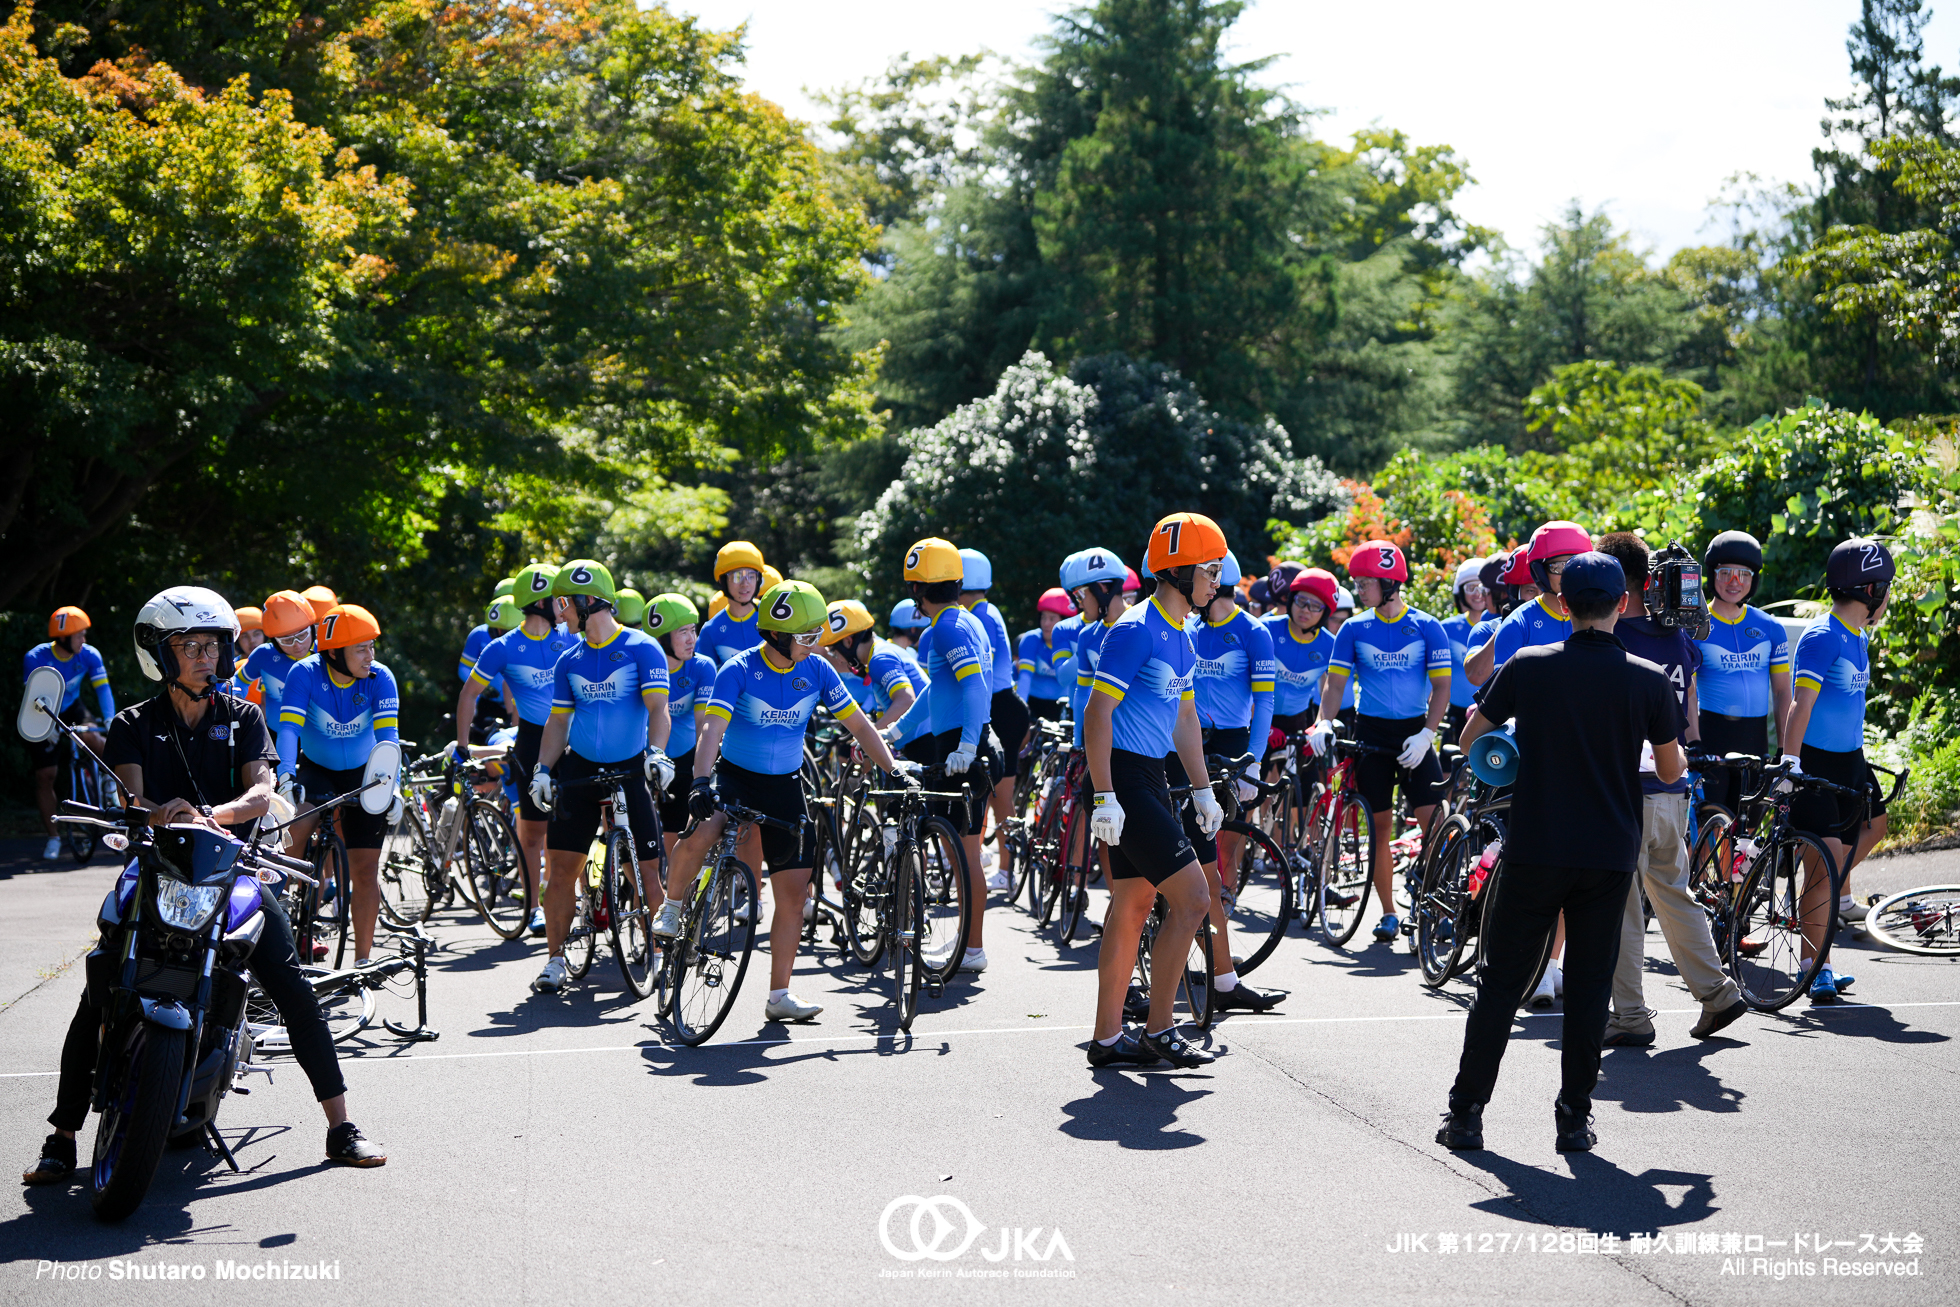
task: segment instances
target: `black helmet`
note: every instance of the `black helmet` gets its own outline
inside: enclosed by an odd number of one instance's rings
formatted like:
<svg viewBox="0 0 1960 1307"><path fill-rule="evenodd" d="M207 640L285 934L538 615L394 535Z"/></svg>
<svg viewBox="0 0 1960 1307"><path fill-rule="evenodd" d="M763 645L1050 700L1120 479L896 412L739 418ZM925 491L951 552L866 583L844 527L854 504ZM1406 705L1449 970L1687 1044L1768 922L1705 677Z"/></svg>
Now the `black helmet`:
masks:
<svg viewBox="0 0 1960 1307"><path fill-rule="evenodd" d="M1886 547L1870 538L1854 538L1838 544L1830 555L1826 571L1826 587L1836 596L1841 594L1861 599L1872 612L1882 603L1896 574L1895 562Z"/></svg>
<svg viewBox="0 0 1960 1307"><path fill-rule="evenodd" d="M1752 576L1750 589L1743 602L1754 597L1760 584L1763 560L1762 546L1756 538L1744 531L1727 531L1717 535L1710 543L1703 557L1703 567L1708 579L1708 584L1712 584L1714 571L1719 566L1742 566L1750 569Z"/></svg>
<svg viewBox="0 0 1960 1307"><path fill-rule="evenodd" d="M1505 617L1519 604L1518 587L1501 582L1499 578L1510 568L1514 555L1510 552L1501 552L1487 560L1480 569L1478 579L1483 586L1498 616Z"/></svg>

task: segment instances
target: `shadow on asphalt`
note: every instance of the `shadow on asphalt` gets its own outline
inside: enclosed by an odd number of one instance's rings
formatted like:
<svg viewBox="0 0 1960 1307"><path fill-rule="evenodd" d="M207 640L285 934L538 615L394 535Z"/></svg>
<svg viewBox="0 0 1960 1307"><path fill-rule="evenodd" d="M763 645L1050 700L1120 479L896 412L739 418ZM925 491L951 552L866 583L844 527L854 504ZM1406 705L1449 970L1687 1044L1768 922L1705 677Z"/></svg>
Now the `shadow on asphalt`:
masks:
<svg viewBox="0 0 1960 1307"><path fill-rule="evenodd" d="M1602 1062L1603 1079L1594 1092L1595 1099L1618 1102L1627 1112L1660 1113L1689 1110L1717 1113L1738 1113L1747 1094L1724 1084L1703 1062L1724 1048L1737 1046L1739 1041L1720 1037L1686 1046L1669 1048L1656 1052L1650 1049L1620 1048L1606 1050Z"/></svg>
<svg viewBox="0 0 1960 1307"><path fill-rule="evenodd" d="M1112 1143L1131 1150L1176 1150L1205 1144L1206 1137L1177 1125L1178 1112L1214 1091L1187 1086L1186 1081L1207 1079L1198 1075L1146 1072L1131 1074L1113 1067L1091 1071L1097 1087L1093 1094L1064 1104L1065 1121L1059 1128L1063 1133L1083 1141Z"/></svg>
<svg viewBox="0 0 1960 1307"><path fill-rule="evenodd" d="M1712 1175L1654 1168L1634 1176L1595 1153L1562 1154L1570 1174L1515 1161L1487 1150L1454 1154L1459 1163L1487 1173L1511 1190L1507 1195L1471 1204L1472 1209L1504 1217L1604 1233L1652 1233L1669 1226L1692 1225L1717 1212ZM1542 1121L1547 1143L1554 1130L1549 1105ZM1664 1190L1680 1190L1679 1201L1672 1201Z"/></svg>
<svg viewBox="0 0 1960 1307"><path fill-rule="evenodd" d="M1819 1005L1801 1009L1785 1009L1784 1020L1774 1033L1795 1037L1813 1038L1827 1032L1831 1035L1873 1039L1883 1042L1905 1044L1932 1044L1950 1042L1952 1036L1910 1026L1881 1005L1866 1005L1853 1002L1833 1005Z"/></svg>

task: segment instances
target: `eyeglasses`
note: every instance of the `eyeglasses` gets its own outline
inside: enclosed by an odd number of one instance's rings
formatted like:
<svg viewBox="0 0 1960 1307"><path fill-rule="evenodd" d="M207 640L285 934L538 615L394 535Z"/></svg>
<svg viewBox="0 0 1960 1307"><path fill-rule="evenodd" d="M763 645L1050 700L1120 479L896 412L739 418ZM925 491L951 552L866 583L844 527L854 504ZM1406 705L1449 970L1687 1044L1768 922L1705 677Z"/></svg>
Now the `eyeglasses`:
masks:
<svg viewBox="0 0 1960 1307"><path fill-rule="evenodd" d="M818 644L824 633L824 628L820 627L814 630L794 634L792 638L795 644L806 647L814 646Z"/></svg>
<svg viewBox="0 0 1960 1307"><path fill-rule="evenodd" d="M1463 594L1467 597L1480 597L1486 593L1485 588L1479 581L1472 580L1465 583L1462 589Z"/></svg>
<svg viewBox="0 0 1960 1307"><path fill-rule="evenodd" d="M1207 576L1215 582L1219 580L1222 574L1223 561L1219 560L1210 564L1198 565L1196 571Z"/></svg>
<svg viewBox="0 0 1960 1307"><path fill-rule="evenodd" d="M1309 593L1299 593L1291 596L1291 605L1295 607L1304 607L1310 612L1324 612L1327 606L1315 596Z"/></svg>
<svg viewBox="0 0 1960 1307"><path fill-rule="evenodd" d="M750 568L737 568L726 574L730 582L745 579L751 583L759 585L762 579L762 574L757 570Z"/></svg>
<svg viewBox="0 0 1960 1307"><path fill-rule="evenodd" d="M310 642L312 632L310 627L290 635L275 637L275 644L286 647L299 647Z"/></svg>
<svg viewBox="0 0 1960 1307"><path fill-rule="evenodd" d="M1741 566L1725 565L1714 568L1715 579L1719 582L1731 582L1738 583L1752 581L1754 574L1751 569Z"/></svg>
<svg viewBox="0 0 1960 1307"><path fill-rule="evenodd" d="M1561 576L1572 556L1555 557L1547 560L1546 569L1549 575L1556 576Z"/></svg>
<svg viewBox="0 0 1960 1307"><path fill-rule="evenodd" d="M188 660L194 661L219 658L227 646L227 642L213 639L204 641L182 640L173 642L173 646L180 656Z"/></svg>

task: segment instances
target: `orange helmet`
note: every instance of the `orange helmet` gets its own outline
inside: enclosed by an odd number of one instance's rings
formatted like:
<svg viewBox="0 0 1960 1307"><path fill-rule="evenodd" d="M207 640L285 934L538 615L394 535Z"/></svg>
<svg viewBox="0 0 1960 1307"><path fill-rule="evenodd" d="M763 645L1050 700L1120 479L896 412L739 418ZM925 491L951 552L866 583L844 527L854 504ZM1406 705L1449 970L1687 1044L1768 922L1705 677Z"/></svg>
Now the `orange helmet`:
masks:
<svg viewBox="0 0 1960 1307"><path fill-rule="evenodd" d="M316 621L324 618L327 612L339 604L338 598L332 590L322 585L315 585L301 592L303 599L312 607Z"/></svg>
<svg viewBox="0 0 1960 1307"><path fill-rule="evenodd" d="M337 604L321 618L317 643L322 650L342 649L371 640L377 639L380 633L378 622L368 610L358 605Z"/></svg>
<svg viewBox="0 0 1960 1307"><path fill-rule="evenodd" d="M1153 529L1147 546L1146 565L1150 573L1162 573L1178 567L1222 560L1228 551L1225 535L1215 522L1203 514L1179 512L1164 516Z"/></svg>
<svg viewBox="0 0 1960 1307"><path fill-rule="evenodd" d="M261 628L269 638L278 639L293 636L314 625L318 618L313 608L300 593L292 590L282 590L271 595L266 599L261 617Z"/></svg>
<svg viewBox="0 0 1960 1307"><path fill-rule="evenodd" d="M81 608L71 605L66 605L57 609L49 618L48 629L49 640L53 640L89 629L91 625L90 619Z"/></svg>
<svg viewBox="0 0 1960 1307"><path fill-rule="evenodd" d="M254 607L247 606L236 608L234 612L239 621L241 631L263 631L263 614L261 609Z"/></svg>

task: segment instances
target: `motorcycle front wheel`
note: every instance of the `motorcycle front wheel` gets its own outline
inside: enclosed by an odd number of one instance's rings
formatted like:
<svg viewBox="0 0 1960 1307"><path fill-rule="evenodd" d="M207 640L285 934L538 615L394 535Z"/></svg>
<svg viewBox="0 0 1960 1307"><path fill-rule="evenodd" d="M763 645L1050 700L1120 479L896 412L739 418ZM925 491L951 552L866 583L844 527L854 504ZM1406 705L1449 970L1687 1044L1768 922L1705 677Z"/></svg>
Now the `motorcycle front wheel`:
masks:
<svg viewBox="0 0 1960 1307"><path fill-rule="evenodd" d="M152 1182L167 1143L181 1085L186 1036L139 1021L125 1035L119 1068L96 1131L90 1200L96 1217L106 1221L123 1220L141 1204Z"/></svg>

